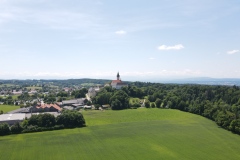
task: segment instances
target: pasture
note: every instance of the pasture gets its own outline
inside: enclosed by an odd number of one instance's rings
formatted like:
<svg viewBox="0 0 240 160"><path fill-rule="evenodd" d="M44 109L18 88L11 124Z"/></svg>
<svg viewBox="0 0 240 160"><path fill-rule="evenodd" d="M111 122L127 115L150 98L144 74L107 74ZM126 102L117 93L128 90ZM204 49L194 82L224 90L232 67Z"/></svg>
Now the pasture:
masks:
<svg viewBox="0 0 240 160"><path fill-rule="evenodd" d="M227 159L236 160L240 159L240 155L239 151L240 145L240 136L220 128L212 121L200 116L176 110L158 109L148 109L143 108L131 110L115 111L110 110L106 111L82 111L87 123L87 128L67 129L63 130L14 135L0 137L0 155L1 159L25 159L23 160L40 159L79 159L90 160L94 159L121 160L129 159L138 160L144 160L148 159L155 160L163 159L165 160L172 159L195 160L200 159L217 160L226 160Z"/></svg>
<svg viewBox="0 0 240 160"><path fill-rule="evenodd" d="M32 90L38 90L42 89L42 87L32 86L28 86L30 87L26 87L29 91L29 89Z"/></svg>
<svg viewBox="0 0 240 160"><path fill-rule="evenodd" d="M10 84L0 84L0 88L7 87L11 87L16 86L18 85Z"/></svg>
<svg viewBox="0 0 240 160"><path fill-rule="evenodd" d="M19 98L17 97L21 95L11 95L12 97L12 99L17 100Z"/></svg>
<svg viewBox="0 0 240 160"><path fill-rule="evenodd" d="M19 107L21 106L9 105L0 105L0 110L1 110L5 113L13 110L21 108Z"/></svg>
<svg viewBox="0 0 240 160"><path fill-rule="evenodd" d="M4 99L10 96L13 98L11 99L17 100L19 98L17 97L21 95L0 95L0 97Z"/></svg>
<svg viewBox="0 0 240 160"><path fill-rule="evenodd" d="M81 83L81 86L84 87L90 87L99 85L101 84L89 83Z"/></svg>

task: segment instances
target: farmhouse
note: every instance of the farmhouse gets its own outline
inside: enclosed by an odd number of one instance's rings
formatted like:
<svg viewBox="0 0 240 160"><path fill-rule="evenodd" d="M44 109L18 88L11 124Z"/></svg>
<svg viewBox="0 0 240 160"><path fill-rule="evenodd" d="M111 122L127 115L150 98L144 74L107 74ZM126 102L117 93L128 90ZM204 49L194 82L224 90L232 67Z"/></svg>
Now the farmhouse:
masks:
<svg viewBox="0 0 240 160"><path fill-rule="evenodd" d="M8 123L9 125L13 125L14 123L21 122L25 119L25 113L19 113L17 114L4 114L0 115L0 123Z"/></svg>
<svg viewBox="0 0 240 160"><path fill-rule="evenodd" d="M23 93L20 89L20 91L13 90L12 94L17 95L19 95Z"/></svg>
<svg viewBox="0 0 240 160"><path fill-rule="evenodd" d="M32 90L27 93L29 94L34 94L38 92L36 90Z"/></svg>
<svg viewBox="0 0 240 160"><path fill-rule="evenodd" d="M32 113L37 112L59 112L63 109L61 107L56 104L50 104L43 103L39 104L35 106L34 105L31 109L31 112L34 112Z"/></svg>
<svg viewBox="0 0 240 160"><path fill-rule="evenodd" d="M21 122L26 118L30 118L33 115L37 115L41 113L16 113L14 114L4 114L0 115L0 123L8 123L9 125L13 125L14 123ZM54 115L56 117L61 114L57 112L44 112L52 115Z"/></svg>
<svg viewBox="0 0 240 160"><path fill-rule="evenodd" d="M120 89L125 86L129 86L128 85L121 81L120 76L118 71L117 76L117 80L113 80L111 83L112 88Z"/></svg>
<svg viewBox="0 0 240 160"><path fill-rule="evenodd" d="M93 88L95 87L91 87L90 89L89 87L88 93L87 93L89 97L95 97L97 93L98 91L99 93L100 88L98 87Z"/></svg>
<svg viewBox="0 0 240 160"><path fill-rule="evenodd" d="M8 112L8 114L12 114L21 113L29 113L31 109L31 107L27 107L25 108L21 108L14 110Z"/></svg>
<svg viewBox="0 0 240 160"><path fill-rule="evenodd" d="M64 106L75 106L73 107L79 106L83 106L84 104L84 102L85 98L78 98L80 99L75 99L62 101L61 105Z"/></svg>

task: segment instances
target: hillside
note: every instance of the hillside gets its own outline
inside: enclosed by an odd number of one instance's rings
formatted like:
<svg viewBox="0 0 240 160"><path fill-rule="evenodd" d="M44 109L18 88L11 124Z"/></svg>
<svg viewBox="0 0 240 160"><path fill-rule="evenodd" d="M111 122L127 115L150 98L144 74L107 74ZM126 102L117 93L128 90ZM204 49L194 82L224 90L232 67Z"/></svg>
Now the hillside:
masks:
<svg viewBox="0 0 240 160"><path fill-rule="evenodd" d="M68 129L57 131L52 131L39 133L23 134L0 137L0 141L1 159L52 159L111 159L135 159L152 159L213 159L213 160L220 159L240 159L239 151L240 145L240 137L237 135L218 127L214 122L200 116L176 110L164 109L143 109L139 109L116 111L84 111L83 114L87 123L87 127L78 129Z"/></svg>

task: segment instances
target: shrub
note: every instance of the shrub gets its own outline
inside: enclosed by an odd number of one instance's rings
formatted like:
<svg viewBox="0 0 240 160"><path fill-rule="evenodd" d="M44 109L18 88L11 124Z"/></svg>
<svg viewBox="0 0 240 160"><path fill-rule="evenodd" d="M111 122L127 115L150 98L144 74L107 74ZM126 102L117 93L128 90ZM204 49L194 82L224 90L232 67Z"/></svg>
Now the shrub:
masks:
<svg viewBox="0 0 240 160"><path fill-rule="evenodd" d="M0 135L6 135L10 134L10 132L9 125L7 123L4 123L0 124Z"/></svg>
<svg viewBox="0 0 240 160"><path fill-rule="evenodd" d="M16 124L15 122L15 124L11 126L11 131L13 134L17 134L22 132L23 128L22 127L19 123L18 121Z"/></svg>
<svg viewBox="0 0 240 160"><path fill-rule="evenodd" d="M24 133L28 133L37 132L41 132L42 130L40 127L31 125L30 126L26 126L28 127L21 132Z"/></svg>
<svg viewBox="0 0 240 160"><path fill-rule="evenodd" d="M75 111L65 110L62 114L57 117L57 121L56 119L58 125L64 125L64 127L69 128L77 127L81 127L85 126L85 120L83 116L80 112Z"/></svg>

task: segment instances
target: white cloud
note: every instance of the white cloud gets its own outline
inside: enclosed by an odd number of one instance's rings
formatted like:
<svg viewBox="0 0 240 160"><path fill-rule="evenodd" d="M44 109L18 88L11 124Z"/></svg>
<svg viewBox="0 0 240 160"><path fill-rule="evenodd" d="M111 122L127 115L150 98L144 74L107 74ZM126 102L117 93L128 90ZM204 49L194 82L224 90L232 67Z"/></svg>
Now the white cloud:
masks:
<svg viewBox="0 0 240 160"><path fill-rule="evenodd" d="M234 54L240 52L239 50L230 50L232 51L228 51L227 54Z"/></svg>
<svg viewBox="0 0 240 160"><path fill-rule="evenodd" d="M149 60L155 60L155 58L151 57L150 56Z"/></svg>
<svg viewBox="0 0 240 160"><path fill-rule="evenodd" d="M184 46L181 44L176 44L178 45L170 46L162 45L158 47L158 50L179 50L184 49Z"/></svg>
<svg viewBox="0 0 240 160"><path fill-rule="evenodd" d="M41 6L45 4L44 0L41 0L37 2L30 3L30 5L21 5L21 3L9 2L0 0L0 24L14 22L26 24L38 24L39 27L54 29L58 29L71 30L75 29L90 30L98 30L105 26L101 21L99 14L95 11L87 10L82 8L81 11L75 10L71 8L64 8L59 7L58 9L42 9L41 10ZM34 7L39 5L40 7ZM32 7L28 7L32 5Z"/></svg>
<svg viewBox="0 0 240 160"><path fill-rule="evenodd" d="M117 35L125 35L127 32L123 30L120 30L115 32Z"/></svg>

